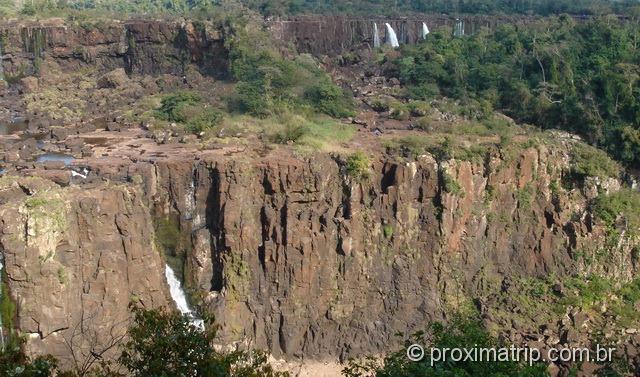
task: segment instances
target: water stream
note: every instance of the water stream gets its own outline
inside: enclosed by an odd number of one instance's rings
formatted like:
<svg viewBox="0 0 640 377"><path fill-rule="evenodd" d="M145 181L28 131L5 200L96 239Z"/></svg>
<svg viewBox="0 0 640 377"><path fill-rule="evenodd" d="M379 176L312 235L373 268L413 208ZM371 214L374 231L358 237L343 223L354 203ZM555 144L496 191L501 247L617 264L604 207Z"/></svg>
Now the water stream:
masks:
<svg viewBox="0 0 640 377"><path fill-rule="evenodd" d="M379 48L381 45L378 27L376 22L375 24L374 22L374 31L373 40L374 48Z"/></svg>
<svg viewBox="0 0 640 377"><path fill-rule="evenodd" d="M464 21L459 19L457 19L455 24L454 27L454 36L457 37L461 37L465 35L464 25Z"/></svg>
<svg viewBox="0 0 640 377"><path fill-rule="evenodd" d="M394 30L389 23L385 23L387 35L387 43L390 45L394 48L400 47L399 46L399 44L397 36Z"/></svg>
<svg viewBox="0 0 640 377"><path fill-rule="evenodd" d="M422 24L422 39L426 39L428 34L430 33L428 27L424 21Z"/></svg>
<svg viewBox="0 0 640 377"><path fill-rule="evenodd" d="M4 81L5 79L4 75L3 62L3 56L2 43L0 43L0 81Z"/></svg>
<svg viewBox="0 0 640 377"><path fill-rule="evenodd" d="M54 161L54 162L58 161L62 161L63 162L65 166L71 165L75 159L73 156L61 153L49 152L48 152L37 157L36 162L42 163L43 162Z"/></svg>
<svg viewBox="0 0 640 377"><path fill-rule="evenodd" d="M193 310L189 307L185 293L180 282L177 278L173 269L169 265L165 265L165 276L170 289L170 294L178 309L181 313L189 318L192 325L200 329L204 330L204 321L196 316Z"/></svg>

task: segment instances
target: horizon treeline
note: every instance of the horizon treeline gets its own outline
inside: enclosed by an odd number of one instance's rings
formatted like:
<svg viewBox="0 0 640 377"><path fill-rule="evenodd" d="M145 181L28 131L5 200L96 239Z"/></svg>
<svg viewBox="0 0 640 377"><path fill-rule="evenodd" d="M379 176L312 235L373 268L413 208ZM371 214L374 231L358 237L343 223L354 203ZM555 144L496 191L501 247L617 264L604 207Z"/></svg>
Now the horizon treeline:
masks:
<svg viewBox="0 0 640 377"><path fill-rule="evenodd" d="M257 11L266 16L283 16L309 13L320 14L363 14L390 15L416 12L425 13L468 14L493 14L538 15L545 16L564 13L576 15L592 15L613 14L626 15L640 7L640 1L636 0L396 0L392 1L380 0L355 0L351 1L327 0L131 0L0 0L0 16L55 14L67 10L101 10L126 14L161 13L186 14L194 10L204 9L231 3L241 4Z"/></svg>

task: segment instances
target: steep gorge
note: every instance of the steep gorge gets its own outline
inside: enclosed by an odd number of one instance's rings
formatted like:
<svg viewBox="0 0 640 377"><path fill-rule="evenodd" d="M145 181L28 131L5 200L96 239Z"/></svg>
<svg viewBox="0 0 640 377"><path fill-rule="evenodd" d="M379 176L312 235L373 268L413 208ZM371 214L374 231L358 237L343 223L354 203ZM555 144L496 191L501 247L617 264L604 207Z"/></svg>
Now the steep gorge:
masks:
<svg viewBox="0 0 640 377"><path fill-rule="evenodd" d="M350 357L387 352L403 341L394 335L423 330L430 321L444 319L469 305L479 309L487 326L513 342L531 341L581 345L590 334L576 319L576 308L563 306L560 315L519 306L518 295L532 280L561 286L565 278L593 273L627 283L638 275L637 239L618 237L613 245L607 227L593 215L590 204L598 194L620 190L620 180L595 177L572 178L571 150L576 141L563 134L541 133L492 149L467 160L437 160L431 153L409 158L375 148L369 179L360 180L348 175L343 154L324 152L302 155L284 146L265 150L225 145L209 150L167 147L159 152L135 134L125 142L127 154L115 152L86 158L81 165L91 173L85 181L54 164L41 166L17 161L16 173L44 178L8 176L0 178L0 251L4 256L5 282L15 307L13 328L28 335L28 350L33 354L52 354L71 366L94 351L118 352L109 346L125 332L131 302L151 308L171 305L164 276L164 260L173 259L195 306L212 314L221 326L219 341L223 345L264 349L277 358L289 360L343 361ZM17 79L37 72L39 59L55 62L63 72L96 66L100 73L123 67L130 75L170 75L182 78L185 65L195 66L203 75L224 77L228 56L220 33L196 25L148 21L132 22L85 29L51 25L40 27L2 27L3 66L7 77ZM300 50L324 54L352 46L335 38L344 38L343 23L333 24L337 34L319 33L301 23L271 25L291 29ZM640 336L623 328L608 329L626 345L640 345ZM305 33L320 35L327 39L304 47ZM365 35L372 22L350 23ZM413 35L391 21L403 40ZM67 136L46 128L45 133L63 141ZM165 256L158 245L164 243L173 255ZM66 180L54 175L64 170Z"/></svg>
<svg viewBox="0 0 640 377"><path fill-rule="evenodd" d="M280 153L261 158L204 154L198 157L139 162L108 176L108 180L134 183L62 188L38 179L2 178L0 248L5 257L7 280L12 299L17 305L15 326L28 335L30 352L49 353L69 362L68 343L81 319L98 322L85 325L104 343L113 335L108 327L126 319L130 301L154 308L169 303L161 254L154 245L153 219L168 219L179 231L175 246L184 264L185 284L196 306L215 315L221 327L220 344L265 349L277 358L337 361L364 354L387 351L401 340L393 335L421 330L431 321L442 319L468 305L479 306L486 312L488 324L505 326L517 342L526 333L537 333L545 318L534 312L521 312L524 322L503 323L502 304L491 299L510 283L515 290L525 279L550 278L561 282L564 276L594 272L628 282L638 271L632 251L635 244L621 239L617 248L608 247L605 227L594 218L587 205L594 192L619 189L618 181L588 180L571 189L553 189L570 168L566 145L560 148L543 143L514 155L496 149L477 161L437 161L429 154L410 160L389 156L374 161L371 179L362 183L348 176L339 156L323 154L304 159ZM607 256L593 259L607 249Z"/></svg>
<svg viewBox="0 0 640 377"><path fill-rule="evenodd" d="M630 251L634 244L623 245L605 260L587 266L576 254L593 255L606 248L605 228L599 226L588 209L588 200L595 190L616 190L620 185L614 180L607 182L587 181L586 187L552 192L551 186L570 170L566 149L541 145L509 158L494 150L482 162L450 161L438 163L428 154L414 161L385 157L374 163L371 181L361 183L347 176L338 156L322 155L307 159L277 156L262 159L224 158L158 162L154 170L146 167L132 173L142 175L157 215L174 219L183 237L186 284L202 307L215 314L223 329L223 343L240 342L270 351L275 357L344 358L388 349L397 332L408 333L422 329L430 321L444 318L457 308L500 290L504 280L582 274L593 268L604 268L599 272L628 282L638 269ZM457 193L446 192L450 179L461 186ZM533 322L529 328L516 331L538 331Z"/></svg>

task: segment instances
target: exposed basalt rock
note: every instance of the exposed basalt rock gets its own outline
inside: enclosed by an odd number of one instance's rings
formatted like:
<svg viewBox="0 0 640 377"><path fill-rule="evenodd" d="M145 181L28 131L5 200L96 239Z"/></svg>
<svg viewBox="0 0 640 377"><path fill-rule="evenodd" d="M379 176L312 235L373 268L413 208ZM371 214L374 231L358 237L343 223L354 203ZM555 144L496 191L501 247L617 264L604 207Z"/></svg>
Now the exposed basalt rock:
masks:
<svg viewBox="0 0 640 377"><path fill-rule="evenodd" d="M339 160L323 154L309 160L274 158L264 160L212 159L159 161L153 170L141 163L130 169L129 174L140 175L158 216L176 218L182 233L188 235L181 248L185 261L186 284L203 307L214 313L222 326L221 343L247 344L270 351L275 357L340 358L390 350L397 332L408 333L423 329L430 320L446 318L447 313L489 290L490 285L499 290L505 276L531 277L562 276L587 271L571 257L578 250L595 253L605 243L603 230L595 225L587 209L587 197L578 189L553 193L550 187L568 167L568 153L542 145L510 157L493 151L484 162L452 161L439 164L428 154L413 161L386 159L374 162L372 180L360 183L346 176ZM621 259L599 272L625 280L631 279L636 270L628 249L615 254ZM447 181L454 180L460 188L455 192L447 192Z"/></svg>
<svg viewBox="0 0 640 377"><path fill-rule="evenodd" d="M411 160L386 155L373 162L371 180L360 182L347 176L341 157L321 153L305 160L281 152L261 159L205 153L196 159L184 155L162 160L90 167L95 177L132 183L127 186L94 186L61 188L36 178L27 179L3 178L0 194L0 249L5 255L12 298L18 302L17 327L30 335L30 352L49 353L70 360L63 341L73 334L74 324L83 316L98 315L100 325L90 325L82 339L107 336L109 326L128 317L127 304L134 299L148 306L167 305L160 254L153 250L153 218L176 230L175 253L183 263L184 282L195 304L215 315L221 327L220 344L265 349L279 359L331 360L389 351L400 341L395 335L424 329L430 321L444 319L458 308L474 303L487 323L505 330L503 336L516 343L525 340L580 344L588 334L578 312L568 311L567 320L529 324L504 310L519 310L517 301L499 301L517 294L523 279L595 272L628 282L638 272L627 242L606 261L587 265L573 257L575 253L594 254L606 245L605 232L588 211L588 196L578 184L574 189L551 189L569 168L568 146L543 144L520 151L494 150L476 161L436 161L430 154ZM56 166L45 166L41 173L57 172Z"/></svg>
<svg viewBox="0 0 640 377"><path fill-rule="evenodd" d="M0 179L0 251L4 256L6 277L12 300L17 304L16 327L23 333L28 335L27 350L35 354L51 354L61 359L62 364L72 366L73 358L83 363L92 353L100 354L126 331L130 314L128 304L134 302L149 308L167 305L168 289L163 278L163 263L160 255L153 246L153 231L149 212L143 204L141 193L130 187L61 188L50 182L37 178L4 177ZM115 347L102 356L106 359L118 354Z"/></svg>
<svg viewBox="0 0 640 377"><path fill-rule="evenodd" d="M90 66L106 72L119 68L125 68L127 73L148 74L167 74L184 75L185 66L189 63L195 64L203 74L214 76L225 76L227 72L227 52L220 32L205 24L195 23L179 23L167 21L136 21L100 23L95 25L68 25L59 20L50 20L36 23L0 23L0 35L3 44L2 51L5 55L0 61L4 68L5 75L8 79L38 73L42 59L49 58L56 62L63 71L73 71L83 67Z"/></svg>

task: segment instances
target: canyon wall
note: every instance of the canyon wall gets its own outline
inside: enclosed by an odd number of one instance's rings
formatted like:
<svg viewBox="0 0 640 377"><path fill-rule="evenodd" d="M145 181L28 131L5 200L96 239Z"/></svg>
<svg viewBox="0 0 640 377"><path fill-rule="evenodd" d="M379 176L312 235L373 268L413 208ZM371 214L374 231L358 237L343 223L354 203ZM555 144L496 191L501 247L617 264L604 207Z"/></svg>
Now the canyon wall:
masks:
<svg viewBox="0 0 640 377"><path fill-rule="evenodd" d="M105 165L91 169L107 182L64 188L37 178L2 177L0 195L0 247L6 262L6 280L15 308L15 327L28 335L30 353L51 353L69 362L69 341L85 342L80 352L101 347L113 337L113 328L127 322L130 302L149 307L168 305L162 267L165 257L152 245L159 240L171 245L193 305L214 315L221 328L219 340L222 345L263 349L281 359L332 360L388 351L400 341L396 333L413 333L472 304L485 312L492 297L530 278L554 278L594 272L628 282L637 272L637 262L632 256L633 243L622 242L600 262L585 262L608 248L605 228L594 221L587 202L599 192L619 189L619 182L588 179L572 188L556 188L569 169L568 147L543 144L516 153L494 150L476 161L449 160L438 163L430 154L413 159L385 156L373 161L370 180L358 181L346 174L344 161L337 155L323 154L301 159L282 151L262 158L211 153L132 164L117 170ZM509 318L499 324L505 333L538 333L539 318L517 323ZM154 233L153 224L165 224L161 231ZM503 303L493 302L493 309L502 310Z"/></svg>
<svg viewBox="0 0 640 377"><path fill-rule="evenodd" d="M467 160L436 161L430 154L410 159L379 152L372 162L369 180L356 180L347 173L343 156L323 152L302 158L283 146L261 154L245 146L242 153L220 146L204 150L172 148L151 157L99 156L82 161L92 176L85 182L67 177L59 186L39 178L0 177L0 253L4 256L5 280L14 307L12 327L27 335L30 353L50 353L69 364L101 349L114 354L111 344L121 336L128 322L130 302L152 307L170 305L162 265L171 258L195 305L213 314L221 326L220 344L265 349L275 357L288 359L343 360L352 356L390 351L400 340L395 334L423 330L430 321L442 319L471 304L483 312L483 319L511 334L541 334L535 312L519 323L491 312L506 306L493 300L501 292L511 296L528 278L552 279L593 272L627 282L638 272L637 260L633 258L634 244L621 238L612 249L604 227L593 217L588 204L599 194L620 188L619 181L593 178L571 181L570 138L550 135L547 139L490 150ZM227 56L221 35L192 23L180 24L150 21L133 21L85 28L56 25L2 25L3 67L9 80L35 73L43 56L64 70L125 68L130 74L183 74L183 64L191 63L204 73L225 76ZM373 25L370 20L323 18L318 21L272 22L273 31L284 40L294 40L300 50L319 54L340 52L363 42ZM391 21L403 41L414 41L421 19ZM128 153L149 147L138 141L127 141ZM159 241L171 246L170 255L165 257L155 246ZM37 174L56 172L54 166Z"/></svg>
<svg viewBox="0 0 640 377"><path fill-rule="evenodd" d="M221 78L227 74L228 59L222 36L218 31L197 22L144 21L110 22L100 22L84 24L67 24L60 20L49 20L35 23L11 21L0 22L0 50L3 54L0 58L6 79L18 78L39 73L40 65L45 57L57 63L63 71L67 72L89 67L105 71L123 67L130 74L163 74L185 75L186 64L192 64L205 74Z"/></svg>
<svg viewBox="0 0 640 377"><path fill-rule="evenodd" d="M159 218L171 218L186 238L180 240L187 288L200 306L215 314L222 327L221 342L242 344L269 350L274 356L288 358L334 359L388 350L397 340L393 334L423 330L429 321L440 319L478 298L500 291L504 280L556 276L597 271L626 281L631 279L637 268L628 244L607 263L585 265L576 254L594 255L605 246L604 228L595 225L586 203L599 190L614 190L620 185L614 180L607 182L588 181L583 187L558 191L551 188L569 170L567 149L539 146L508 158L495 151L479 162L450 161L439 164L429 154L412 161L390 158L375 160L371 180L359 183L345 175L344 165L337 156L321 155L303 159L277 157L254 160L240 157L159 162L153 170L140 164L128 173L142 176ZM451 179L459 185L459 192L446 192ZM538 331L533 321L517 331Z"/></svg>
<svg viewBox="0 0 640 377"><path fill-rule="evenodd" d="M61 188L57 185L40 178L2 177L0 181L0 251L4 259L4 283L8 284L13 309L2 313L5 329L14 327L27 337L27 350L34 354L51 354L61 360L64 365L78 366L92 359L91 353L100 354L105 360L119 351L113 346L119 343L129 324L130 311L127 305L135 303L148 308L162 307L168 304L168 292L164 278L164 260L154 247L151 215L144 203L142 193L133 187L115 186Z"/></svg>
<svg viewBox="0 0 640 377"><path fill-rule="evenodd" d="M483 28L495 29L498 25L515 21L522 22L531 22L535 18L500 16L464 16L456 17L440 14L426 14L403 17L362 17L340 16L300 16L285 20L274 20L269 22L270 29L277 38L294 44L299 52L304 52L316 55L337 55L355 48L373 48L374 23L378 25L379 34L383 43L386 39L385 23L389 23L396 32L400 44L415 44L420 40L422 31L422 22L426 23L431 31L445 29L452 32L455 23L462 20L465 35L471 35Z"/></svg>

